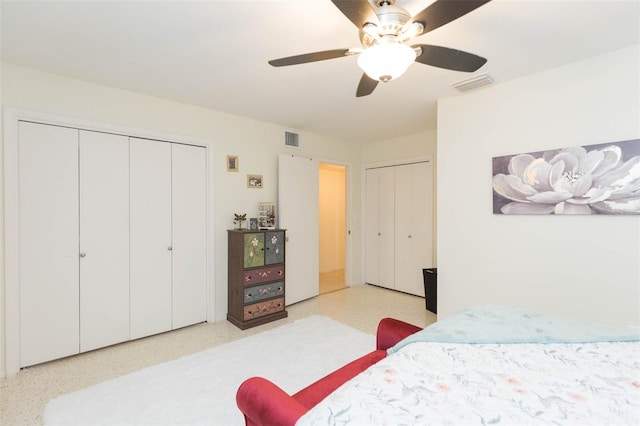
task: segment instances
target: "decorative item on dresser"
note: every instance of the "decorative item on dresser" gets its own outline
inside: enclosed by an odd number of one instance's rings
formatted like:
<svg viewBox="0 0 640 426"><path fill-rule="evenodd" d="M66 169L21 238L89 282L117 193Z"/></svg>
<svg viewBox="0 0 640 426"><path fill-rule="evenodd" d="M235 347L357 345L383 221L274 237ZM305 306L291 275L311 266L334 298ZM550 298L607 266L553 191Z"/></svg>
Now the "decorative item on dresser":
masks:
<svg viewBox="0 0 640 426"><path fill-rule="evenodd" d="M243 224L246 220L246 213L244 214L234 214L234 224L237 224L238 226L239 227L235 229L244 229L243 226Z"/></svg>
<svg viewBox="0 0 640 426"><path fill-rule="evenodd" d="M278 229L265 231L245 230L228 230L228 307L227 320L243 330L252 327L287 317L284 304L285 290L285 230Z"/></svg>
<svg viewBox="0 0 640 426"><path fill-rule="evenodd" d="M259 202L258 205L258 225L259 229L264 230L272 230L276 228L275 219L275 203L269 202Z"/></svg>

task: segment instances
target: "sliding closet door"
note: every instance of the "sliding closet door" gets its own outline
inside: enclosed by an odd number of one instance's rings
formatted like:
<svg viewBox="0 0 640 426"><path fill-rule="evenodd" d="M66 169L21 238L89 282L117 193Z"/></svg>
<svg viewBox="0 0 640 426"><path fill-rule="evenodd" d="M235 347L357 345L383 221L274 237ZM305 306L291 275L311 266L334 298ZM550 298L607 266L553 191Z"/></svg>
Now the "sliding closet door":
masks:
<svg viewBox="0 0 640 426"><path fill-rule="evenodd" d="M173 305L172 320L173 329L206 321L206 149L201 147L177 144L172 144L172 283Z"/></svg>
<svg viewBox="0 0 640 426"><path fill-rule="evenodd" d="M78 211L79 207L78 186L78 131L74 129L24 122L19 122L19 157L18 162L19 184L19 267L20 286L19 290L20 334L20 367L27 366L78 353L79 349L79 286Z"/></svg>
<svg viewBox="0 0 640 426"><path fill-rule="evenodd" d="M80 164L80 348L82 352L129 340L129 137L88 131L80 131L79 150Z"/></svg>
<svg viewBox="0 0 640 426"><path fill-rule="evenodd" d="M142 139L130 138L130 301L131 305L130 336L133 339L170 330L172 318L171 309L172 302L171 275L171 144Z"/></svg>

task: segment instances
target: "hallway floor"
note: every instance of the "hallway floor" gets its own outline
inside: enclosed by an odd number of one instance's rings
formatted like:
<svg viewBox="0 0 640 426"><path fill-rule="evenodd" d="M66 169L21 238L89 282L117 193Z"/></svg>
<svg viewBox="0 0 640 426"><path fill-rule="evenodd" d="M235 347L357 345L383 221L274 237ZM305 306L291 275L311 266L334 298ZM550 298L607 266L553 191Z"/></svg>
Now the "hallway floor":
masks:
<svg viewBox="0 0 640 426"><path fill-rule="evenodd" d="M345 288L345 272L343 268L339 270L319 274L319 294L324 294L343 289Z"/></svg>

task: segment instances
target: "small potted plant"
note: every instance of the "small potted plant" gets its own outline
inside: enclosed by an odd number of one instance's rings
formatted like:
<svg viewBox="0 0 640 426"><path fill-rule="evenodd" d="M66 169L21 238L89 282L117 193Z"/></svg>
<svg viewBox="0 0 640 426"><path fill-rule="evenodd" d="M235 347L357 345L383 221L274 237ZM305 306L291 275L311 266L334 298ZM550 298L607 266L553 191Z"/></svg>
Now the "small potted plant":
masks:
<svg viewBox="0 0 640 426"><path fill-rule="evenodd" d="M244 229L243 226L243 222L247 221L246 220L246 213L244 214L234 214L234 224L238 224L238 228L236 229Z"/></svg>

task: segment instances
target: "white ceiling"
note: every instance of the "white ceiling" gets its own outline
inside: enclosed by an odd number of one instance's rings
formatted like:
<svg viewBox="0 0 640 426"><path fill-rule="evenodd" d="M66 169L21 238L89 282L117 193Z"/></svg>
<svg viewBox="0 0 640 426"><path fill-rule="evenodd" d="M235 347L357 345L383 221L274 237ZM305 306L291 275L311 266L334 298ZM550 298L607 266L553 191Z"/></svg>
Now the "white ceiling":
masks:
<svg viewBox="0 0 640 426"><path fill-rule="evenodd" d="M329 0L183 1L1 1L1 54L4 61L115 87L267 121L295 130L312 132L354 142L369 142L436 129L436 99L460 95L451 85L472 75L466 73L444 70L416 63L400 79L378 86L372 95L356 99L355 92L361 73L353 57L279 68L268 66L267 60L309 52L359 46L357 29ZM640 0L494 0L461 18L410 43L434 44L467 51L487 58L489 62L473 75L487 72L498 83L640 43ZM398 0L398 4L414 14L425 8L433 0Z"/></svg>

